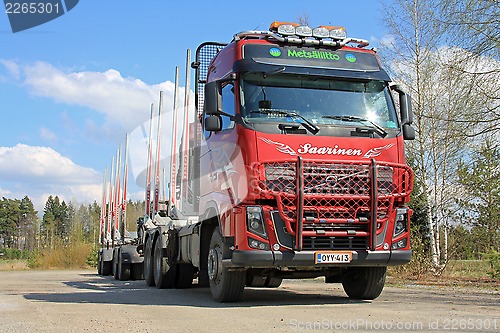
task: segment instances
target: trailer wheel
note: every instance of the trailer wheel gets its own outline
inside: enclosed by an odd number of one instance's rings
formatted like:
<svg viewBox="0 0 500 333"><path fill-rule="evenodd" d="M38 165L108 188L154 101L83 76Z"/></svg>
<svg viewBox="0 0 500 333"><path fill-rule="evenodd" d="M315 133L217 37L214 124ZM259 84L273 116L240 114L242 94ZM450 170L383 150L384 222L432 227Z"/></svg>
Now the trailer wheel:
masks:
<svg viewBox="0 0 500 333"><path fill-rule="evenodd" d="M144 278L144 272L143 263L134 263L136 264L131 264L131 279L134 280L143 280Z"/></svg>
<svg viewBox="0 0 500 333"><path fill-rule="evenodd" d="M118 257L118 279L121 281L125 281L130 279L131 273L131 268L129 263L123 263L122 253L120 250Z"/></svg>
<svg viewBox="0 0 500 333"><path fill-rule="evenodd" d="M146 242L144 252L143 273L145 281L147 286L154 286L155 284L153 270L153 248L152 237L149 237Z"/></svg>
<svg viewBox="0 0 500 333"><path fill-rule="evenodd" d="M246 281L246 271L231 271L222 265L222 260L224 257L224 244L223 239L218 227L214 229L210 243L208 257L208 271L210 287L211 292L214 299L220 302L234 302L239 300L243 293Z"/></svg>
<svg viewBox="0 0 500 333"><path fill-rule="evenodd" d="M119 278L118 266L119 264L119 254L118 249L116 249L113 251L112 268L112 274L114 277L114 279L118 280Z"/></svg>
<svg viewBox="0 0 500 333"><path fill-rule="evenodd" d="M103 276L108 276L112 274L112 262L110 261L106 261L102 260L102 265L101 272Z"/></svg>
<svg viewBox="0 0 500 333"><path fill-rule="evenodd" d="M98 275L102 275L102 258L101 251L99 251L98 254L97 271Z"/></svg>
<svg viewBox="0 0 500 333"><path fill-rule="evenodd" d="M342 276L342 283L345 293L351 298L355 299L372 300L378 297L381 293L384 287L387 267L354 267L346 270Z"/></svg>
<svg viewBox="0 0 500 333"><path fill-rule="evenodd" d="M175 285L176 272L174 260L173 249L171 248L175 248L175 244L171 244L176 241L172 237L173 233L169 232L167 235L167 245L165 257L163 251L163 245L161 240L159 236L155 243L154 254L154 264L153 268L154 276L154 281L158 289L173 288Z"/></svg>
<svg viewBox="0 0 500 333"><path fill-rule="evenodd" d="M195 270L193 265L189 263L190 264L186 264L184 263L182 264L178 264L176 265L177 275L175 283L175 287L179 289L184 289L191 288L193 281Z"/></svg>

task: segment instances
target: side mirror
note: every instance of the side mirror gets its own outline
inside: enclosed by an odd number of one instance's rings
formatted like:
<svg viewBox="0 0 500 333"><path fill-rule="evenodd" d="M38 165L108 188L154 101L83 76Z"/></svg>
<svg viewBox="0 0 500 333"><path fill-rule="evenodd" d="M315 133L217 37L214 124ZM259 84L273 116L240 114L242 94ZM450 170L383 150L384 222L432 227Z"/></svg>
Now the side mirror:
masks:
<svg viewBox="0 0 500 333"><path fill-rule="evenodd" d="M413 114L412 110L411 99L409 95L402 90L399 86L396 85L391 88L398 92L399 96L399 100L401 120L403 133L403 138L406 140L415 140L415 130L411 125L413 121Z"/></svg>
<svg viewBox="0 0 500 333"><path fill-rule="evenodd" d="M409 124L404 124L402 130L403 128L403 136L404 140L414 140L416 136L415 131L415 129Z"/></svg>
<svg viewBox="0 0 500 333"><path fill-rule="evenodd" d="M204 120L204 127L206 131L213 132L217 132L222 130L222 120L220 116L218 115L208 115Z"/></svg>
<svg viewBox="0 0 500 333"><path fill-rule="evenodd" d="M206 84L204 88L204 110L206 114L211 115L216 115L222 113L222 100L221 83L218 81L213 81Z"/></svg>

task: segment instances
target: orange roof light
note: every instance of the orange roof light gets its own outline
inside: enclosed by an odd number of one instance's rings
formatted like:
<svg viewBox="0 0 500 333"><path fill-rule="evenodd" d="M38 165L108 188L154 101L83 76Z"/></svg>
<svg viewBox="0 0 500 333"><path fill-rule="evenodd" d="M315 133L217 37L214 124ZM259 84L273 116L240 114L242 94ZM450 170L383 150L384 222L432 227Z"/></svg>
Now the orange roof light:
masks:
<svg viewBox="0 0 500 333"><path fill-rule="evenodd" d="M280 34L286 36L291 36L296 34L295 28L299 26L299 24L291 22L280 22L276 21L272 23L270 27L270 31L276 31Z"/></svg>
<svg viewBox="0 0 500 333"><path fill-rule="evenodd" d="M299 24L292 22L285 22L279 21L275 21L271 23L269 30L274 31L276 31L277 30L279 26L284 25L289 25L295 27L299 26Z"/></svg>

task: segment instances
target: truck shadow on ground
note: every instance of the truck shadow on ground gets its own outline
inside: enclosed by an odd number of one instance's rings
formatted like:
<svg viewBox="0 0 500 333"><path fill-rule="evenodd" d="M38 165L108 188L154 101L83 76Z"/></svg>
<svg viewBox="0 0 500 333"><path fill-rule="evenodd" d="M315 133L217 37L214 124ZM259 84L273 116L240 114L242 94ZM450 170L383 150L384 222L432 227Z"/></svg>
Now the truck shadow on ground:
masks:
<svg viewBox="0 0 500 333"><path fill-rule="evenodd" d="M315 305L370 303L366 301L351 300L339 290L334 290L331 295L324 292L319 293L309 288L302 290L296 287L292 289L286 285L277 289L271 288L246 288L242 300L236 303L218 303L213 300L209 288L201 287L195 284L190 289L158 289L154 287L147 287L144 281L119 281L110 276L104 277L93 274L81 274L82 278L80 281L69 281L61 283L71 288L64 292L52 293L30 293L23 296L28 300L62 303L126 304L133 305L182 306L208 308L232 308L264 306L298 305L317 304Z"/></svg>

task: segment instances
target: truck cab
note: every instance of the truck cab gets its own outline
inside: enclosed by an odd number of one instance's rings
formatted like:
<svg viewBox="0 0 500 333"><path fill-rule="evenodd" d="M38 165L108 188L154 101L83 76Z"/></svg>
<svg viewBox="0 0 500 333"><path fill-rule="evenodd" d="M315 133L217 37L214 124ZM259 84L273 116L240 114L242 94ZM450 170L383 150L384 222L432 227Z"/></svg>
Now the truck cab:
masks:
<svg viewBox="0 0 500 333"><path fill-rule="evenodd" d="M414 139L410 97L389 79L375 52L367 48L368 41L347 37L343 27L322 26L314 29L293 23L274 22L268 31L249 31L236 34L232 42L225 46L219 43L204 43L197 49L197 59L192 65L196 70L197 111L200 121L199 181L200 243L199 276L209 282L214 298L220 301L234 301L239 299L245 286L277 287L283 278L303 278L325 276L325 282L341 282L349 297L374 300L383 290L387 266L405 264L411 260L410 237L410 209L406 206L413 186L413 173L405 162L404 141Z"/></svg>

